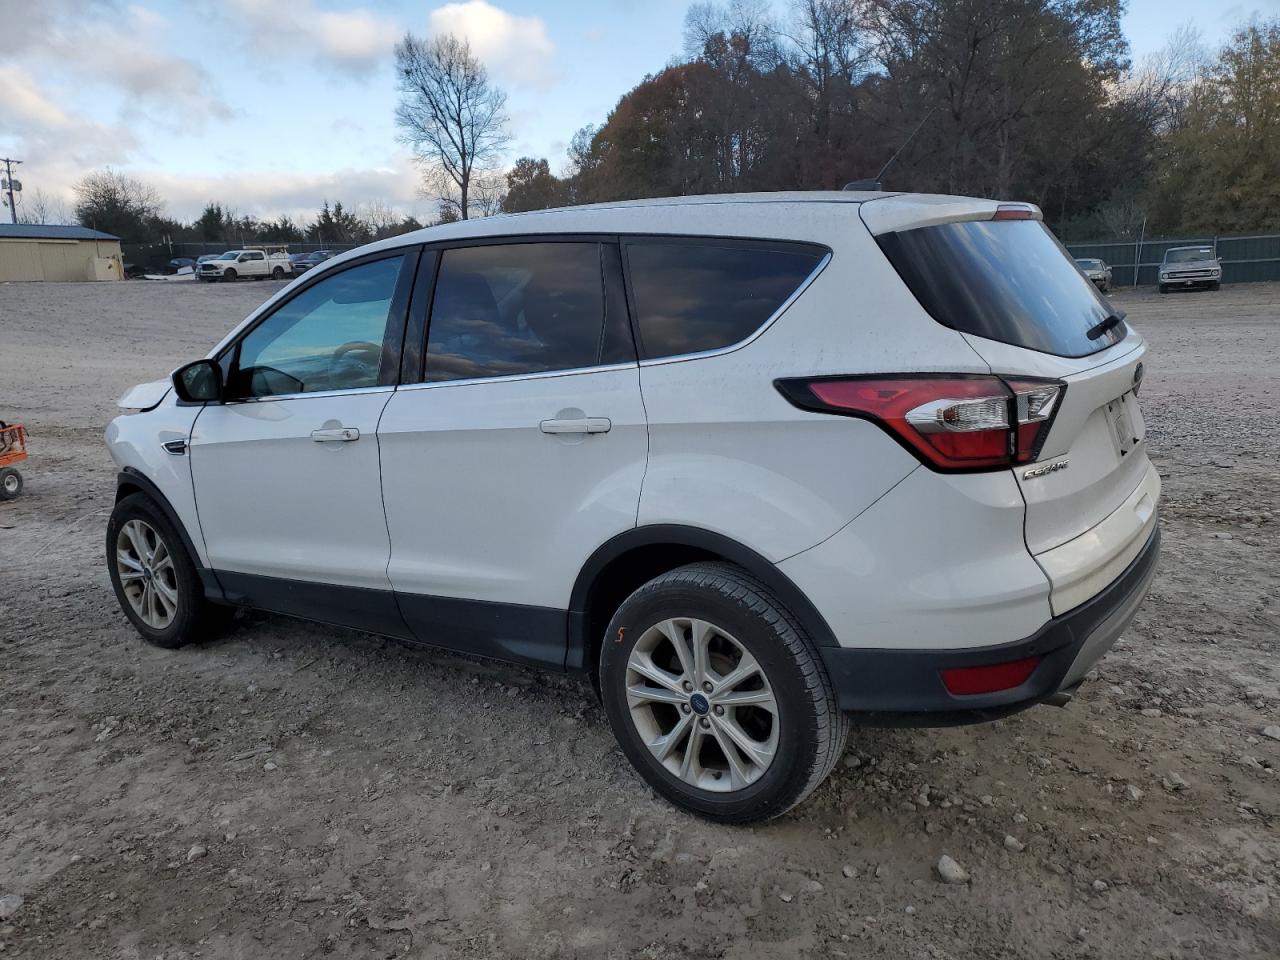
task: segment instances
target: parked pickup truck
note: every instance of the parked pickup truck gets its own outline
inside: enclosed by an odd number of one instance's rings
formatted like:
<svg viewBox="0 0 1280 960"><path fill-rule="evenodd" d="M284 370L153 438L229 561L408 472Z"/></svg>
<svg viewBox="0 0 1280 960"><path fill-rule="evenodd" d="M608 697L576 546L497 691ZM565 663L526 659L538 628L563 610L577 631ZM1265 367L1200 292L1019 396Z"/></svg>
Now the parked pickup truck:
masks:
<svg viewBox="0 0 1280 960"><path fill-rule="evenodd" d="M1211 246L1173 247L1167 250L1159 269L1159 293L1166 293L1173 287L1189 288L1203 286L1210 290L1219 290L1222 272L1220 260Z"/></svg>
<svg viewBox="0 0 1280 960"><path fill-rule="evenodd" d="M227 280L233 281L244 277L282 279L293 273L287 250L283 247L277 248L255 247L228 251L199 265L197 279L203 281Z"/></svg>

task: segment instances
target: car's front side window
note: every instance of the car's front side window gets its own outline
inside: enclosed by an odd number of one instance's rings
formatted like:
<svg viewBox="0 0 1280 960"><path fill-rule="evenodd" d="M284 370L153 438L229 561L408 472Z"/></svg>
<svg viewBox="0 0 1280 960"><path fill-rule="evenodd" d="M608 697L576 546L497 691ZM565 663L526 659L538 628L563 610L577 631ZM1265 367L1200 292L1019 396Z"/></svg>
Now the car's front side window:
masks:
<svg viewBox="0 0 1280 960"><path fill-rule="evenodd" d="M326 277L292 298L244 336L237 347L228 384L231 398L243 399L377 386L388 321L406 257L401 255L359 265Z"/></svg>
<svg viewBox="0 0 1280 960"><path fill-rule="evenodd" d="M605 313L600 244L593 242L532 242L458 248L443 251L436 284L428 332L425 380L429 382L484 378L588 367L627 359L621 352L616 355L605 334Z"/></svg>

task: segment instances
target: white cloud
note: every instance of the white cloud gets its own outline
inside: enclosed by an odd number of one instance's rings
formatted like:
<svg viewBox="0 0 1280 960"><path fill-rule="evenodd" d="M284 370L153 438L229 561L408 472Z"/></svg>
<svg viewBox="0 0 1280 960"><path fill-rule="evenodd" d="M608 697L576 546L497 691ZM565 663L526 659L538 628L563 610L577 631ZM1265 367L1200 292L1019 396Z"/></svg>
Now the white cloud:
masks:
<svg viewBox="0 0 1280 960"><path fill-rule="evenodd" d="M24 153L32 157L49 157L85 166L124 162L138 145L134 134L122 126L105 124L68 111L54 102L30 73L17 66L0 66L0 89L5 92L0 98L0 128L11 136L18 130Z"/></svg>
<svg viewBox="0 0 1280 960"><path fill-rule="evenodd" d="M429 14L429 32L434 35L449 33L467 40L473 51L501 84L528 86L544 89L554 85L558 78L554 66L556 48L549 36L544 22L538 17L513 15L483 0L467 0L438 7Z"/></svg>
<svg viewBox="0 0 1280 960"><path fill-rule="evenodd" d="M33 77L17 66L0 66L0 88L4 93L0 100L0 112L16 127L31 125L43 130L55 129L66 125L69 121L68 115L41 90Z"/></svg>
<svg viewBox="0 0 1280 960"><path fill-rule="evenodd" d="M93 0L79 5L60 1L25 5L9 17L0 12L0 49L7 61L41 65L56 73L115 88L126 96L128 113L145 115L171 127L187 128L230 116L230 109L216 94L213 80L200 65L191 60L162 52L168 23L162 15L136 5L120 11L115 4Z"/></svg>
<svg viewBox="0 0 1280 960"><path fill-rule="evenodd" d="M223 13L225 23L242 26L253 48L262 54L310 56L353 74L365 74L388 59L401 31L396 21L361 8L350 9L340 12L318 10L312 0L229 0L228 5L214 4L209 10Z"/></svg>
<svg viewBox="0 0 1280 960"><path fill-rule="evenodd" d="M231 205L239 213L268 219L287 214L299 223L312 220L325 200L342 202L346 208L354 210L365 203L382 202L405 212L431 213L433 205L419 197L419 175L408 154L398 152L376 166L365 168L345 168L327 173L307 174L283 171L239 169L235 172L212 176L189 175L166 171L132 169L129 173L154 186L167 202L166 213L180 220L191 220L198 216L207 202L216 201Z"/></svg>

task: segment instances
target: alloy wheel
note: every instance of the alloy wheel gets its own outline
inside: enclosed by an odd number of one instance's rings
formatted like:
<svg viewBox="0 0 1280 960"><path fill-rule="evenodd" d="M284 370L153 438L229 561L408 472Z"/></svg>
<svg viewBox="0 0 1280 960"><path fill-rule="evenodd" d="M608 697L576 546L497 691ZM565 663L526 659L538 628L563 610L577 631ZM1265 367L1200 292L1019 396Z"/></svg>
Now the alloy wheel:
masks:
<svg viewBox="0 0 1280 960"><path fill-rule="evenodd" d="M147 626L162 631L171 624L179 609L179 590L173 556L165 542L151 525L140 519L131 519L121 527L116 539L116 568L122 590L134 612Z"/></svg>
<svg viewBox="0 0 1280 960"><path fill-rule="evenodd" d="M688 784L707 791L726 792L740 790L760 780L774 760L779 743L779 714L777 701L763 668L743 645L725 630L707 621L693 618L668 618L645 630L628 657L626 675L627 704L632 722L653 756L672 774Z"/></svg>

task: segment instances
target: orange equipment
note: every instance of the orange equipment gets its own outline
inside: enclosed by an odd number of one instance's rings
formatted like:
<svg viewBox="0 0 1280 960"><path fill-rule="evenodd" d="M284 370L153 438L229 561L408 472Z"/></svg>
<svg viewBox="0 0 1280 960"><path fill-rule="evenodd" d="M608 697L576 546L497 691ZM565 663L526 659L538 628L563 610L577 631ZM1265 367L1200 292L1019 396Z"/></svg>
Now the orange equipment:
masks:
<svg viewBox="0 0 1280 960"><path fill-rule="evenodd" d="M9 425L0 420L0 501L14 499L22 492L23 482L21 473L12 465L26 460L28 456L26 449L26 431L22 424Z"/></svg>

